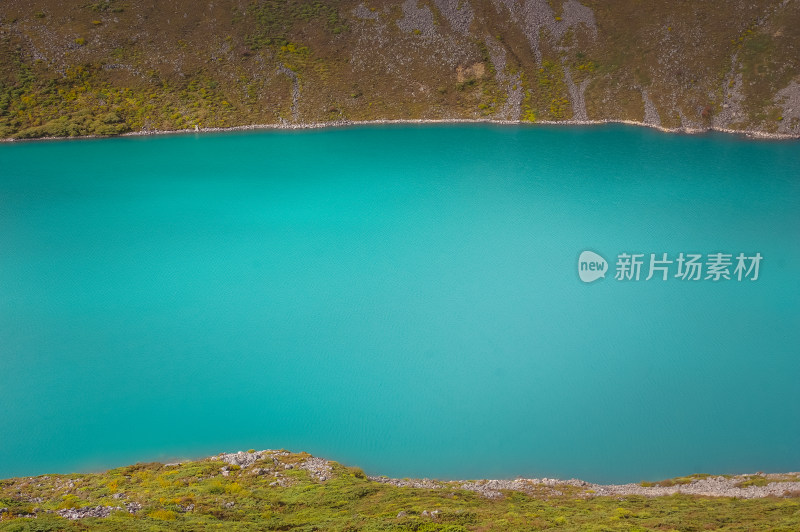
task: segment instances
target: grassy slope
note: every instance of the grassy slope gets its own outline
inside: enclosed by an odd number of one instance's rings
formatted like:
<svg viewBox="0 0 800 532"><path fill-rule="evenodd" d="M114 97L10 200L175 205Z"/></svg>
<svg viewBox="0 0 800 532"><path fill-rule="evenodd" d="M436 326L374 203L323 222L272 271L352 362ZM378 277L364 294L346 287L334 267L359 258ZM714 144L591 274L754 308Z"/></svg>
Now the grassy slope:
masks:
<svg viewBox="0 0 800 532"><path fill-rule="evenodd" d="M112 134L129 131L320 121L419 118L520 118L526 120L565 120L574 117L575 104L565 78L565 67L577 85L585 81L585 107L588 118L644 120L643 90L647 90L662 126L724 127L800 133L800 110L788 110L776 93L800 78L800 3L775 0L700 2L686 0L654 2L582 0L596 21L596 34L587 24L567 24L575 4L561 0L542 0L550 26L538 28L541 62L532 50L532 26L520 4L511 11L500 1L450 2L473 15L465 35L438 1L420 0L416 5L432 17L433 27L424 27L426 13L403 26L404 9L398 1L236 0L158 2L154 0L3 0L0 4L0 137L22 137ZM724 116L726 91L737 90L737 116ZM506 105L513 89L522 89L522 102ZM293 107L294 74L299 96ZM353 10L362 3L361 17Z"/></svg>
<svg viewBox="0 0 800 532"><path fill-rule="evenodd" d="M96 474L53 475L0 481L0 506L8 510L0 516L0 530L115 530L410 530L474 531L505 530L800 530L800 498L733 499L680 496L649 498L635 496L586 498L579 488L559 488L561 495L545 489L536 495L508 491L502 499L486 499L471 491L402 488L371 481L360 470L333 463L332 478L320 483L300 468L285 469L286 464L298 464L309 455L287 453L275 462L268 457L243 470L231 465L229 476L221 475L222 461L208 460L184 463L180 465L139 464ZM136 514L116 510L108 517L70 521L46 511L97 505L120 506L127 501L143 505ZM423 515L424 510L441 512L435 517ZM38 518L20 517L37 510ZM283 486L272 484L279 473ZM113 494L124 494L125 498L115 499Z"/></svg>

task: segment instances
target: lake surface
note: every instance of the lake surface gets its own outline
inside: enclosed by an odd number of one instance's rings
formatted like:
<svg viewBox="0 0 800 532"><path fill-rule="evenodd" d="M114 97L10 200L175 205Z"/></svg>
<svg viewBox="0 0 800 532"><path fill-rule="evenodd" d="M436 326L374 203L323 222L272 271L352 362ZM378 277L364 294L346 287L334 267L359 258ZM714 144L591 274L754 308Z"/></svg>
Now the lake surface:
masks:
<svg viewBox="0 0 800 532"><path fill-rule="evenodd" d="M302 131L276 131L0 144L0 477L89 470L255 448L303 450L378 474L449 478L576 477L601 483L652 480L696 472L799 471L800 458L800 142L753 141L725 135L683 136L630 127L500 127L485 125L409 125ZM703 254L762 255L758 279L682 280L675 269L645 281L651 252L674 261L681 252ZM608 260L609 275L589 284L578 278L578 256L588 249ZM620 253L644 254L641 280L616 280L613 269Z"/></svg>

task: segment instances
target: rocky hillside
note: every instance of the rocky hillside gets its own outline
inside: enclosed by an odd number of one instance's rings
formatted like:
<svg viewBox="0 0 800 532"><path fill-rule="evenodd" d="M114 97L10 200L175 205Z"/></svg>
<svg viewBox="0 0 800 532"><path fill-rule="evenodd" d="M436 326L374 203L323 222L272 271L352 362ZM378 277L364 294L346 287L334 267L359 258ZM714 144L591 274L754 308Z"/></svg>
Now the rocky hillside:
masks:
<svg viewBox="0 0 800 532"><path fill-rule="evenodd" d="M325 122L410 119L482 119L540 121L628 120L666 128L712 128L800 135L800 0L614 0L282 0L3 0L0 4L0 137L61 136L262 124L298 125Z"/></svg>
<svg viewBox="0 0 800 532"><path fill-rule="evenodd" d="M694 475L655 483L602 486L577 480L529 479L478 481L441 481L368 477L361 471L303 453L269 450L252 450L173 464L138 464L93 474L52 475L0 480L0 530L31 531L70 530L331 530L403 530L452 532L526 530L729 530L800 530L800 476L793 474L725 476Z"/></svg>

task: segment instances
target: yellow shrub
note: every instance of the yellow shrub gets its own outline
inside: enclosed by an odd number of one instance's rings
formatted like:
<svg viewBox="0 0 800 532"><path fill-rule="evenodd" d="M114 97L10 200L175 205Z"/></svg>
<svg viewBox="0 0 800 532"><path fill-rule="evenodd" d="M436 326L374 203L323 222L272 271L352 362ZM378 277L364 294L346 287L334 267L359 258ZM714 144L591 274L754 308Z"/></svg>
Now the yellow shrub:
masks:
<svg viewBox="0 0 800 532"><path fill-rule="evenodd" d="M168 521L175 520L177 515L174 511L164 510L165 509L160 509L152 512L148 514L149 517L155 519L159 520Z"/></svg>
<svg viewBox="0 0 800 532"><path fill-rule="evenodd" d="M226 485L225 486L225 492L231 494L235 494L241 492L243 488L239 483L233 482L233 483Z"/></svg>

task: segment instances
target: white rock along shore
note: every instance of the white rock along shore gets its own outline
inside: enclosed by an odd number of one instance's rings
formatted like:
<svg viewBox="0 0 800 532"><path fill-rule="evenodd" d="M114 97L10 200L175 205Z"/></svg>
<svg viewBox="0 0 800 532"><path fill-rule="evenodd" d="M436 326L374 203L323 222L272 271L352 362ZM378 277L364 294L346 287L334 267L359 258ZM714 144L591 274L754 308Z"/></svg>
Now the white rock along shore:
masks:
<svg viewBox="0 0 800 532"><path fill-rule="evenodd" d="M474 491L488 498L502 498L502 490L520 491L525 493L548 496L560 496L568 493L583 497L611 496L616 497L637 495L649 497L666 496L677 494L718 497L730 497L746 499L760 498L772 496L777 497L796 496L800 495L800 473L776 474L755 473L751 475L715 476L692 478L684 483L667 486L630 483L626 484L609 485L595 484L576 479L564 480L544 478L501 480L439 481L427 479L392 479L384 477L368 477L372 480L397 486L436 489L462 489ZM763 486L738 487L743 482L751 481L756 477L762 477L768 483ZM573 488L580 488L577 492Z"/></svg>
<svg viewBox="0 0 800 532"><path fill-rule="evenodd" d="M270 124L256 124L226 127L218 127L190 128L178 130L146 130L126 132L116 136L123 137L134 136L164 135L255 130L297 130L379 125L440 124L489 124L534 127L538 125L588 126L610 124L621 124L653 128L666 133L691 134L700 134L714 131L757 139L770 139L777 140L800 139L800 134L790 134L772 133L756 130L739 130L716 127L698 128L685 127L667 128L654 124L629 120L604 119L600 120L574 120L529 122L518 120L483 119L377 119L376 120L358 121L343 120L323 122L289 122ZM97 138L112 138L90 135L71 137L43 137L27 139L2 138L0 142L20 142L44 140L59 140Z"/></svg>

